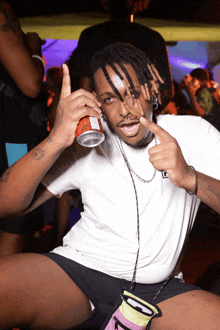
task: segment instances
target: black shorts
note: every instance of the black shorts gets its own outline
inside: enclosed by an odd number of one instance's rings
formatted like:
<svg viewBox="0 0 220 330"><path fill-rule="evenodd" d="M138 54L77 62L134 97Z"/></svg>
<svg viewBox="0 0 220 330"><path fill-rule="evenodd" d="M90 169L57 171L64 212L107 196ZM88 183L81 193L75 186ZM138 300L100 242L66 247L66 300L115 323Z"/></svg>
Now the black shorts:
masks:
<svg viewBox="0 0 220 330"><path fill-rule="evenodd" d="M43 255L47 256L58 264L69 276L85 294L95 307L94 314L92 318L74 329L82 330L93 329L100 329L101 326L117 304L121 301L120 294L125 290L130 291L131 282L126 280L116 278L95 270L86 267L74 261L54 253L44 253ZM180 278L171 278L154 301L153 304L157 304L172 297L188 291L201 289L199 287L186 284ZM133 294L146 301L151 303L164 282L154 284L142 284L136 283L134 289Z"/></svg>

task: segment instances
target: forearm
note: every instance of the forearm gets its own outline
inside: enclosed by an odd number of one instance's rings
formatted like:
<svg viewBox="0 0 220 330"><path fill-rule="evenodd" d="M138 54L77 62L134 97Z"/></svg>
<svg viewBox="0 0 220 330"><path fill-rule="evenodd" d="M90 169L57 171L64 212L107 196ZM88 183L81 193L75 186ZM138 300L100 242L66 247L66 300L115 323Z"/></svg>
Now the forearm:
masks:
<svg viewBox="0 0 220 330"><path fill-rule="evenodd" d="M20 90L26 95L32 97L36 97L40 91L42 85L43 75L43 64L36 61L31 57L32 53L26 42L25 35L22 31L18 20L14 14L11 8L7 4L0 2L0 60L11 76L17 85ZM38 50L37 55L41 55Z"/></svg>
<svg viewBox="0 0 220 330"><path fill-rule="evenodd" d="M9 42L11 38L12 43L6 46L3 39L1 39L0 44L1 51L0 52L0 60L3 65L18 87L23 94L29 97L33 97L33 98L37 97L42 87L43 77L43 67L42 63L40 63L34 60L28 50L21 45L17 46L13 43L12 38L8 37L7 40Z"/></svg>
<svg viewBox="0 0 220 330"><path fill-rule="evenodd" d="M218 213L220 214L220 181L210 177L206 175L199 172L197 172L198 176L198 178L197 197L201 199L200 200L206 204Z"/></svg>
<svg viewBox="0 0 220 330"><path fill-rule="evenodd" d="M31 203L35 192L41 180L61 153L63 149L53 137L49 136L36 147L10 167L5 172L0 179L0 217L22 213Z"/></svg>
<svg viewBox="0 0 220 330"><path fill-rule="evenodd" d="M197 171L191 166L188 167L188 173L186 181L185 179L183 184L179 186L183 188L189 193L192 194L196 194L199 199L203 202L209 206L214 210L220 214L220 180L215 179L202 173Z"/></svg>

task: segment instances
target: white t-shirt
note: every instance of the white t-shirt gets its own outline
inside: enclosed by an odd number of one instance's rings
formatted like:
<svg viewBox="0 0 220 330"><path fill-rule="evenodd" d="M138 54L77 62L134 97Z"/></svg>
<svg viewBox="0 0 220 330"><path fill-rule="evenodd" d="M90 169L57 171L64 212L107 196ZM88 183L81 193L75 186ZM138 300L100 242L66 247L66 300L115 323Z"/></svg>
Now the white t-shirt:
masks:
<svg viewBox="0 0 220 330"><path fill-rule="evenodd" d="M70 148L66 149L45 177L42 182L54 195L60 195L64 192L73 189L80 189L84 206L84 210L79 221L68 233L64 238L62 247L55 248L54 252L73 260L90 268L95 269L115 277L131 280L133 273L138 248L137 225L137 209L134 186L126 164L118 145L118 138L108 130L107 124L103 123L106 139L101 145L95 148L83 148L75 142ZM156 170L156 175L151 183L143 183L137 177L133 175L138 198L140 230L140 251L135 282L144 283L157 283L166 279L175 267L187 233L192 227L200 201L196 196L190 196L184 189L175 187L168 178L163 178L162 172ZM220 180L220 133L206 121L199 117L189 116L159 115L156 122L172 135L178 142L187 164L194 166L196 170ZM123 147L132 169L141 177L148 181L153 177L154 169L149 160L148 149L156 143L154 139L149 146L141 149L135 149L123 143Z"/></svg>

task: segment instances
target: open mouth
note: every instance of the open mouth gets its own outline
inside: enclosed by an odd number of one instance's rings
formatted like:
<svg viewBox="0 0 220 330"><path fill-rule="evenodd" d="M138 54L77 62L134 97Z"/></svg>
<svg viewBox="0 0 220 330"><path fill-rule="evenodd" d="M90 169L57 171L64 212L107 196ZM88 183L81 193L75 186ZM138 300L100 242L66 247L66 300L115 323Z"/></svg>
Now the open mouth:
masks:
<svg viewBox="0 0 220 330"><path fill-rule="evenodd" d="M140 123L138 123L140 122L128 125L122 125L120 128L124 134L125 135L131 137L137 135L138 131L139 131Z"/></svg>

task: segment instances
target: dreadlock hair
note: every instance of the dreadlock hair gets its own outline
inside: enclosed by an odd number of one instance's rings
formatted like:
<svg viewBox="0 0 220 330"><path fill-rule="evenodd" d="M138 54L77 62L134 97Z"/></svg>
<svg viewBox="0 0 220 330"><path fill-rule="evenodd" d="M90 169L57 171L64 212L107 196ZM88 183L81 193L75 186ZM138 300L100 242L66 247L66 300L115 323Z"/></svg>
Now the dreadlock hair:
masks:
<svg viewBox="0 0 220 330"><path fill-rule="evenodd" d="M123 64L130 64L134 70L136 74L138 79L144 96L147 101L152 101L155 96L157 96L158 102L161 103L161 97L159 87L160 83L164 83L157 70L144 52L130 44L121 42L110 44L110 45L103 49L96 52L91 61L90 68L90 72L94 89L95 89L94 78L94 74L100 69L102 69L108 82L117 96L123 103L124 101L122 97L112 82L106 69L107 66L110 66L116 73L126 86L129 93L129 88L126 83L123 77L114 64L118 64L121 69L125 75L130 85L130 88L136 100L139 98L131 78Z"/></svg>

